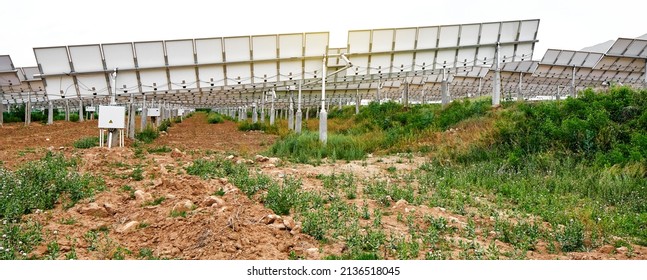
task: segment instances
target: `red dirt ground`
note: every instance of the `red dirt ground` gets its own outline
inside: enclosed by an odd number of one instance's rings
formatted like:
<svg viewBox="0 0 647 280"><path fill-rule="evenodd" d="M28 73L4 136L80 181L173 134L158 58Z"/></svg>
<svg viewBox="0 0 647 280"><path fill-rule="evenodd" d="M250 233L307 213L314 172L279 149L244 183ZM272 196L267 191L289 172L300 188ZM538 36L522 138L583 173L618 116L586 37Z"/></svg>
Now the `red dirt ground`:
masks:
<svg viewBox="0 0 647 280"><path fill-rule="evenodd" d="M70 157L75 156L81 159L81 172L88 172L104 178L108 190L97 194L92 200L83 201L70 209L57 208L23 217L43 224L45 242L32 253L37 257L47 253L46 243L55 239L61 246L61 255L74 250L78 259L109 259L124 251L127 259L137 258L141 249L150 249L155 257L174 259L288 259L291 253L311 259L340 253L345 249L342 241L321 244L315 239L296 230L291 232L284 229L280 220L267 224L267 216L273 213L256 200L251 200L225 179L203 180L185 173L183 168L196 158L236 155L233 160L250 158L266 149L276 140L276 136L257 132L242 132L237 130L235 123L207 124L205 114L197 114L175 125L148 147L166 146L174 150L166 153L145 153L138 158L129 140L126 148L105 149L97 147L83 150L73 148L73 142L82 138L99 134L96 120L79 123L56 122L52 125L32 124L29 128L19 124L6 124L0 128L0 160L6 168L13 169L25 162L40 158L49 150L59 151ZM302 178L305 189L319 189L322 184L314 176L340 171L351 172L362 178L385 176L387 167L396 166L398 171L415 168L426 159L416 156L411 163L402 163L394 157L368 158L366 165L360 162L340 162L316 166L286 163L278 165L246 162L276 178L291 174ZM457 227L463 227L467 218L438 207L414 206L398 203L390 209L394 214L384 217L383 226L392 232L406 233L407 225L396 220L397 213L414 213L419 220L424 214L444 217ZM538 244L538 250L525 254L530 259L622 259L629 258L623 250L606 245L591 252L560 254L550 254L545 249L545 244ZM171 212L186 201L191 201L186 217L174 216ZM631 259L647 259L647 248L635 245ZM142 167L144 180L136 181L129 176L138 165ZM207 202L214 192L222 189L226 192L219 200ZM486 247L493 237L482 232L478 240ZM497 241L497 246L503 251L510 250L510 245ZM490 220L477 218L477 224L489 224ZM87 234L92 230L100 233L93 238ZM371 208L377 207L375 201L368 201ZM152 205L155 199L162 200L159 205ZM360 205L362 201L349 201Z"/></svg>

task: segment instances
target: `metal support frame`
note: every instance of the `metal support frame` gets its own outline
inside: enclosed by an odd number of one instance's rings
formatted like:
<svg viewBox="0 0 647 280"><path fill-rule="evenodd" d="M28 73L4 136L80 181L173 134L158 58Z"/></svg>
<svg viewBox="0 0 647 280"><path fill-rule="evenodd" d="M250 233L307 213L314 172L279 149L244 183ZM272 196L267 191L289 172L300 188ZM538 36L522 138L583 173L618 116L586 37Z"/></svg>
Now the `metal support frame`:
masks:
<svg viewBox="0 0 647 280"><path fill-rule="evenodd" d="M276 96L274 89L272 89L271 92L270 118L270 125L274 125L275 121L275 94Z"/></svg>
<svg viewBox="0 0 647 280"><path fill-rule="evenodd" d="M67 99L65 101L65 121L69 122L70 120L70 112L69 103Z"/></svg>
<svg viewBox="0 0 647 280"><path fill-rule="evenodd" d="M4 118L3 117L4 112L5 108L5 106L1 101L0 103L0 127L4 126L3 125Z"/></svg>
<svg viewBox="0 0 647 280"><path fill-rule="evenodd" d="M146 96L144 93L143 98L142 105L142 109L140 118L140 131L142 131L146 128L147 124L147 111L146 100Z"/></svg>
<svg viewBox="0 0 647 280"><path fill-rule="evenodd" d="M523 92L523 72L520 72L519 75L519 80L517 96L517 101L524 101Z"/></svg>
<svg viewBox="0 0 647 280"><path fill-rule="evenodd" d="M327 141L327 114L325 101L326 99L326 71L327 66L326 62L327 58L325 53L323 56L322 71L322 76L321 99L321 110L319 116L319 139L324 145Z"/></svg>
<svg viewBox="0 0 647 280"><path fill-rule="evenodd" d="M441 83L441 102L443 107L447 106L450 102L450 98L448 84L448 76L446 72L446 69L443 69L442 75L443 75Z"/></svg>
<svg viewBox="0 0 647 280"><path fill-rule="evenodd" d="M378 81L376 89L376 101L379 103L377 104L381 104L381 88L382 86L381 79L378 79Z"/></svg>
<svg viewBox="0 0 647 280"><path fill-rule="evenodd" d="M288 116L288 130L294 130L294 114L293 95L291 87L289 89L289 108L287 112Z"/></svg>
<svg viewBox="0 0 647 280"><path fill-rule="evenodd" d="M421 104L424 104L422 105L426 104L426 92L424 86L421 90Z"/></svg>
<svg viewBox="0 0 647 280"><path fill-rule="evenodd" d="M108 149L112 148L113 138L118 138L118 143L119 147L123 147L125 146L124 135L124 130L122 129L108 129L107 147ZM106 129L99 129L99 147L103 147L107 144L105 143L106 139L105 135L106 133ZM113 135L116 137L112 137L113 133L112 130L116 130L118 135Z"/></svg>
<svg viewBox="0 0 647 280"><path fill-rule="evenodd" d="M265 100L267 96L267 92L264 91L261 100L261 111L260 122L264 124L265 122Z"/></svg>
<svg viewBox="0 0 647 280"><path fill-rule="evenodd" d="M403 95L403 100L404 108L408 108L409 106L409 82L405 80L405 85Z"/></svg>
<svg viewBox="0 0 647 280"><path fill-rule="evenodd" d="M356 115L359 114L360 98L359 89L358 87L356 94L355 109L355 113Z"/></svg>
<svg viewBox="0 0 647 280"><path fill-rule="evenodd" d="M79 122L84 122L84 114L83 109L84 109L83 105L83 101L81 97L79 97L79 109L78 113L79 117Z"/></svg>
<svg viewBox="0 0 647 280"><path fill-rule="evenodd" d="M53 105L52 101L49 101L48 104L48 119L47 124L49 125L53 124Z"/></svg>
<svg viewBox="0 0 647 280"><path fill-rule="evenodd" d="M302 129L302 108L301 110L302 104L302 94L301 79L298 84L298 99L296 116L295 129L296 133L300 134Z"/></svg>
<svg viewBox="0 0 647 280"><path fill-rule="evenodd" d="M495 107L500 105L501 89L501 80L500 57L500 44L498 41L496 45L495 59L494 63L495 71L493 88L492 97L492 105Z"/></svg>
<svg viewBox="0 0 647 280"><path fill-rule="evenodd" d="M575 82L576 69L576 65L573 65L572 77L571 86L571 96L574 98L578 97L577 96Z"/></svg>
<svg viewBox="0 0 647 280"><path fill-rule="evenodd" d="M133 139L135 139L135 124L136 106L134 102L134 99L131 94L131 101L129 105L128 118L129 116L128 127L128 138Z"/></svg>
<svg viewBox="0 0 647 280"><path fill-rule="evenodd" d="M31 93L29 90L27 94L28 94L27 103L25 109L25 126L29 126L29 125L31 122Z"/></svg>

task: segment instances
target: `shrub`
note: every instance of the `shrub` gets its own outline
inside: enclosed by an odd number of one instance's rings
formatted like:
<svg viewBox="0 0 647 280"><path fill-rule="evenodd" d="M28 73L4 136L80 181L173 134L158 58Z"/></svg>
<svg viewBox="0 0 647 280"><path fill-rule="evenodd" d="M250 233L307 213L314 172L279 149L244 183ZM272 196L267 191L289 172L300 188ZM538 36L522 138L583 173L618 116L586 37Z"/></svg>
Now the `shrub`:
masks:
<svg viewBox="0 0 647 280"><path fill-rule="evenodd" d="M207 118L208 123L212 124L223 123L224 121L224 117L223 119L222 115L215 113L209 113L208 117Z"/></svg>
<svg viewBox="0 0 647 280"><path fill-rule="evenodd" d="M298 179L287 177L284 180L282 187L276 184L271 184L269 185L267 193L263 199L265 206L274 211L275 214L280 215L289 215L292 208L298 200L299 192L301 185L301 181Z"/></svg>
<svg viewBox="0 0 647 280"><path fill-rule="evenodd" d="M152 143L155 139L159 137L159 132L152 127L148 125L145 129L140 132L136 133L135 137L136 139L145 143Z"/></svg>
<svg viewBox="0 0 647 280"><path fill-rule="evenodd" d="M99 138L97 137L85 137L87 138L83 138L74 142L73 145L76 148L82 149L86 149L94 147L99 146Z"/></svg>
<svg viewBox="0 0 647 280"><path fill-rule="evenodd" d="M555 235L556 239L560 245L562 251L567 252L580 251L584 249L584 226L580 222L576 221L571 221L569 224L565 225L563 229L556 232Z"/></svg>
<svg viewBox="0 0 647 280"><path fill-rule="evenodd" d="M163 131L167 132L169 127L173 126L170 119L166 119L161 121L159 126L158 127L158 131Z"/></svg>

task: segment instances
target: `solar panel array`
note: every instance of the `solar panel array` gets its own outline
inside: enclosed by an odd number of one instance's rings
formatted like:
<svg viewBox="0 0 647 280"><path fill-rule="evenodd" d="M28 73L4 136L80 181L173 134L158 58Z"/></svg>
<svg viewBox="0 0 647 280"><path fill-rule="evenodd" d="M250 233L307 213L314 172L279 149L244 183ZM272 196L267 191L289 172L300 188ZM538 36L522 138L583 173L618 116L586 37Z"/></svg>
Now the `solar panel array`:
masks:
<svg viewBox="0 0 647 280"><path fill-rule="evenodd" d="M647 39L618 39L610 46L602 43L589 51L548 50L540 61L532 61L539 19L469 24L348 31L348 44L341 48L330 48L328 32L281 34L66 46L33 48L38 67L15 68L9 56L0 56L0 83L2 104L11 104L52 102L57 106L76 106L77 102L64 102L70 99L92 100L95 104L106 103L115 90L117 103L133 102L141 106L144 101L167 104L176 108L253 106L269 102L268 92L276 92L276 108L284 108L296 100L297 85L301 81L304 107L314 107L320 104L321 93L322 57L327 54L327 73L335 73L326 80L327 101L333 105L354 103L358 100L403 100L405 93L411 103L440 102L443 76L447 81L451 99L491 94L494 84L495 52L499 52L502 94L504 98L544 99L571 93L580 89L614 83L636 86L644 86ZM115 69L119 69L114 85L110 75ZM346 54L352 65L343 60L341 54ZM609 47L606 52L593 51Z"/></svg>

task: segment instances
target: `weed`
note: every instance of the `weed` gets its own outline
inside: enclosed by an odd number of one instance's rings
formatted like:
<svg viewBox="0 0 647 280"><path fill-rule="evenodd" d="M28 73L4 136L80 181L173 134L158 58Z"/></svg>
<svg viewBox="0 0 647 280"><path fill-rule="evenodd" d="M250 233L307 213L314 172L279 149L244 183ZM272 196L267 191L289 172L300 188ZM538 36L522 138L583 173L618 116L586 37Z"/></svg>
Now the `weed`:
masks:
<svg viewBox="0 0 647 280"><path fill-rule="evenodd" d="M318 240L324 240L325 236L327 232L327 220L324 211L321 209L316 209L316 210L303 213L302 220L302 224L303 232L313 237Z"/></svg>
<svg viewBox="0 0 647 280"><path fill-rule="evenodd" d="M144 247L146 248L141 248L138 253L138 255L140 259L151 260L159 260L159 257L156 257L152 249L148 248Z"/></svg>
<svg viewBox="0 0 647 280"><path fill-rule="evenodd" d="M76 166L76 160L67 160L61 155L47 154L42 160L29 162L14 172L0 168L0 216L9 219L19 218L22 214L29 213L35 209L52 209L57 201L61 201L64 207L69 208L81 199L93 196L95 192L105 188L103 180L89 175L82 175L72 169Z"/></svg>
<svg viewBox="0 0 647 280"><path fill-rule="evenodd" d="M216 191L215 191L213 195L220 196L224 196L225 193L224 189L221 188L219 189Z"/></svg>
<svg viewBox="0 0 647 280"><path fill-rule="evenodd" d="M116 260L123 260L125 259L127 255L131 255L132 253L129 249L119 246L118 245L112 254L111 259Z"/></svg>
<svg viewBox="0 0 647 280"><path fill-rule="evenodd" d="M142 207L150 206L154 206L159 205L167 198L163 197L158 197L154 199L155 200L144 202L142 205Z"/></svg>
<svg viewBox="0 0 647 280"><path fill-rule="evenodd" d="M139 223L137 227L138 229L142 229L148 227L150 224L146 222L143 222Z"/></svg>
<svg viewBox="0 0 647 280"><path fill-rule="evenodd" d="M174 210L170 212L170 217L176 218L177 217L181 217L186 218L187 214L187 212L185 211L178 211Z"/></svg>
<svg viewBox="0 0 647 280"><path fill-rule="evenodd" d="M361 211L361 217L362 219L369 220L370 218L370 214L367 202L365 200L364 202Z"/></svg>
<svg viewBox="0 0 647 280"><path fill-rule="evenodd" d="M62 224L68 225L72 225L76 224L76 220L72 217L68 217L70 218L61 218L59 222Z"/></svg>
<svg viewBox="0 0 647 280"><path fill-rule="evenodd" d="M136 166L133 170L131 174L130 173L130 178L136 181L140 181L144 179L143 172L143 168L142 170L141 166Z"/></svg>
<svg viewBox="0 0 647 280"><path fill-rule="evenodd" d="M166 146L158 146L160 147L150 148L147 149L148 153L167 153L172 151L172 149Z"/></svg>
<svg viewBox="0 0 647 280"><path fill-rule="evenodd" d="M288 176L284 178L283 185L279 186L276 184L270 184L267 193L263 199L265 206L274 211L275 214L280 215L290 215L290 209L298 202L299 196L299 191L301 187L302 181Z"/></svg>
<svg viewBox="0 0 647 280"><path fill-rule="evenodd" d="M301 260L305 258L302 256L297 255L295 251L294 250L290 250L288 257L289 260Z"/></svg>
<svg viewBox="0 0 647 280"><path fill-rule="evenodd" d="M56 260L58 257L60 253L60 247L57 241L52 241L47 244L47 249L45 257L45 259L50 260Z"/></svg>
<svg viewBox="0 0 647 280"><path fill-rule="evenodd" d="M571 221L563 227L563 229L557 231L555 234L556 241L560 244L562 251L567 252L580 251L584 249L584 227L580 222L576 221Z"/></svg>
<svg viewBox="0 0 647 280"><path fill-rule="evenodd" d="M158 127L158 131L162 131L167 132L169 127L173 126L170 119L166 119L161 121L159 126Z"/></svg>
<svg viewBox="0 0 647 280"><path fill-rule="evenodd" d="M207 117L207 122L211 124L223 123L224 121L224 119L222 115L215 113L209 113Z"/></svg>
<svg viewBox="0 0 647 280"><path fill-rule="evenodd" d="M74 147L80 149L86 149L94 147L99 146L99 138L97 137L87 137L76 141L73 144Z"/></svg>
<svg viewBox="0 0 647 280"><path fill-rule="evenodd" d="M150 126L148 126L140 132L136 133L135 137L136 139L145 143L152 143L155 139L159 137L159 132L154 128Z"/></svg>

